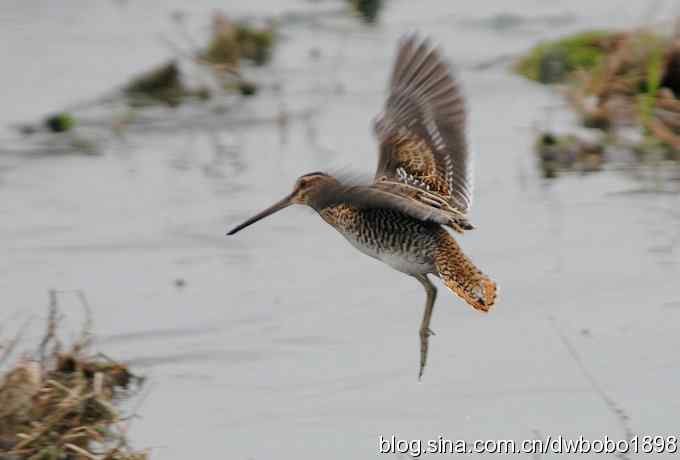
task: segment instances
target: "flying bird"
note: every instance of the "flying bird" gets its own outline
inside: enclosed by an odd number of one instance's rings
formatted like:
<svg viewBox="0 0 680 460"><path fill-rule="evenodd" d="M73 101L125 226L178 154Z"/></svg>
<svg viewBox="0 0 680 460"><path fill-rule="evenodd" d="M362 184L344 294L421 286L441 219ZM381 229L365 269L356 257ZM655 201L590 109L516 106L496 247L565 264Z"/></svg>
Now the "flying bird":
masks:
<svg viewBox="0 0 680 460"><path fill-rule="evenodd" d="M496 300L497 285L465 255L448 229L459 234L474 228L466 217L472 203L473 182L472 171L473 159L468 151L465 134L466 110L460 86L438 50L429 41L410 34L401 40L392 72L384 110L374 121L374 132L379 142L377 170L372 184L357 185L322 172L312 172L298 178L291 193L278 202L229 231L231 235L268 216L293 204L307 205L319 213L322 219L337 230L358 250L418 280L426 292L425 308L419 330L420 346L419 380L426 366L432 314L437 290L428 275L439 277L450 290L478 311L487 312Z"/></svg>

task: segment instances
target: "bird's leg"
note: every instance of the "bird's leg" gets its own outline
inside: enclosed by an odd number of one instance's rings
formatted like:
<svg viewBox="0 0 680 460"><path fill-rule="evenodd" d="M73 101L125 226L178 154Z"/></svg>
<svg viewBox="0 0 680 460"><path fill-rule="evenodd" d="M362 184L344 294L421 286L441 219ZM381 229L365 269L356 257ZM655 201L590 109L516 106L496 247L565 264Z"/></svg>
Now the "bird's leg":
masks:
<svg viewBox="0 0 680 460"><path fill-rule="evenodd" d="M422 377L427 359L429 336L435 334L429 329L430 321L432 316L433 308L437 293L437 289L428 278L426 274L413 275L424 287L427 295L425 307L419 333L420 337L420 348L421 352L420 357L419 381Z"/></svg>

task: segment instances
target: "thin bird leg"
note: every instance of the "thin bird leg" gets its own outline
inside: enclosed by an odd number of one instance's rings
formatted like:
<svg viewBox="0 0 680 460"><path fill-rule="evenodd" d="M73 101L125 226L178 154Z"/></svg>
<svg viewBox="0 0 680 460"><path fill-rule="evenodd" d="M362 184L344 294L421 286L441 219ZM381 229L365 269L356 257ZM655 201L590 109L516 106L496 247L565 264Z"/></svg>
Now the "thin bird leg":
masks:
<svg viewBox="0 0 680 460"><path fill-rule="evenodd" d="M420 360L419 381L422 377L427 359L429 336L434 334L429 327L434 305L436 299L437 291L436 287L431 283L426 274L413 275L424 287L427 295L425 307L419 333L420 337L420 345L421 353Z"/></svg>

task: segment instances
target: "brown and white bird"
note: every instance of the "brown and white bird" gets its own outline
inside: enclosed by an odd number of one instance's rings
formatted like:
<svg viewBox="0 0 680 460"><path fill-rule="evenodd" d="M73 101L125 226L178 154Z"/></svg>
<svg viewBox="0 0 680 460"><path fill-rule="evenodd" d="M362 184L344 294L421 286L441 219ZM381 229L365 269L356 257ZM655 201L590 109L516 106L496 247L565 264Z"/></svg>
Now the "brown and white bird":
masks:
<svg viewBox="0 0 680 460"><path fill-rule="evenodd" d="M277 203L229 231L230 235L292 204L303 204L314 208L324 220L336 229L357 249L418 280L425 289L427 296L420 330L420 379L426 365L432 313L437 291L427 275L439 277L448 288L477 310L487 312L496 300L497 284L478 269L464 253L445 226L460 234L473 228L466 216L472 201L472 161L465 139L465 109L460 87L438 51L430 42L411 35L401 41L392 73L385 109L375 121L375 133L379 141L378 165L373 184L362 185L349 184L328 174L316 172L300 176L290 194Z"/></svg>

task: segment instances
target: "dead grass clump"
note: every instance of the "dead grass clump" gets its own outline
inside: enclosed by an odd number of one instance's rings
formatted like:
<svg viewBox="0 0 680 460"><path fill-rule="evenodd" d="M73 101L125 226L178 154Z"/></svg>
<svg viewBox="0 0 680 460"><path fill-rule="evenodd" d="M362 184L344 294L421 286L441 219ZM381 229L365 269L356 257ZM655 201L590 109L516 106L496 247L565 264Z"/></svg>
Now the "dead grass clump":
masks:
<svg viewBox="0 0 680 460"><path fill-rule="evenodd" d="M605 156L605 150L602 144L584 140L574 135L558 135L554 133L546 132L541 134L536 142L535 149L539 161L539 165L544 177L549 178L554 178L561 172L577 171L584 173L598 171L602 168Z"/></svg>
<svg viewBox="0 0 680 460"><path fill-rule="evenodd" d="M607 143L634 152L638 159L644 160L646 156L657 158L660 151L665 160L680 160L680 35L668 36L646 28L629 31L605 32L586 32L536 46L516 63L516 70L525 77L546 83L563 82L565 95L571 107L578 115L584 127L599 130ZM565 151L570 152L577 143L569 142L557 142ZM558 147L542 145L537 151L554 152ZM626 140L638 137L641 141L631 144ZM544 144L539 137L538 144Z"/></svg>
<svg viewBox="0 0 680 460"><path fill-rule="evenodd" d="M248 60L257 65L265 65L271 58L273 45L275 40L273 23L264 23L260 24L243 21L233 22L224 13L216 12L213 17L213 30L211 39L202 55L203 59L211 64L227 66L234 71L239 68L241 59Z"/></svg>
<svg viewBox="0 0 680 460"><path fill-rule="evenodd" d="M142 106L160 102L172 106L176 106L183 102L186 98L193 98L206 99L210 97L209 89L205 88L190 89L182 81L179 67L175 61L171 61L134 78L124 89L124 94L128 97L128 101L134 106Z"/></svg>
<svg viewBox="0 0 680 460"><path fill-rule="evenodd" d="M126 366L103 356L88 353L89 338L88 325L84 327L80 338L64 351L57 334L58 322L56 292L52 291L47 329L35 359L23 357L0 378L0 460L16 459L49 460L55 459L146 460L146 452L134 452L128 445L125 432L125 419L118 408L119 403L139 389L142 379L133 375Z"/></svg>
<svg viewBox="0 0 680 460"><path fill-rule="evenodd" d="M636 31L623 36L609 53L605 55L599 65L589 70L580 69L574 73L572 84L568 89L570 99L585 121L595 119L604 120L604 128L617 124L639 122L653 115L657 96L662 86L662 76L672 74L671 69L667 68L668 60L663 58L672 42L647 31Z"/></svg>

